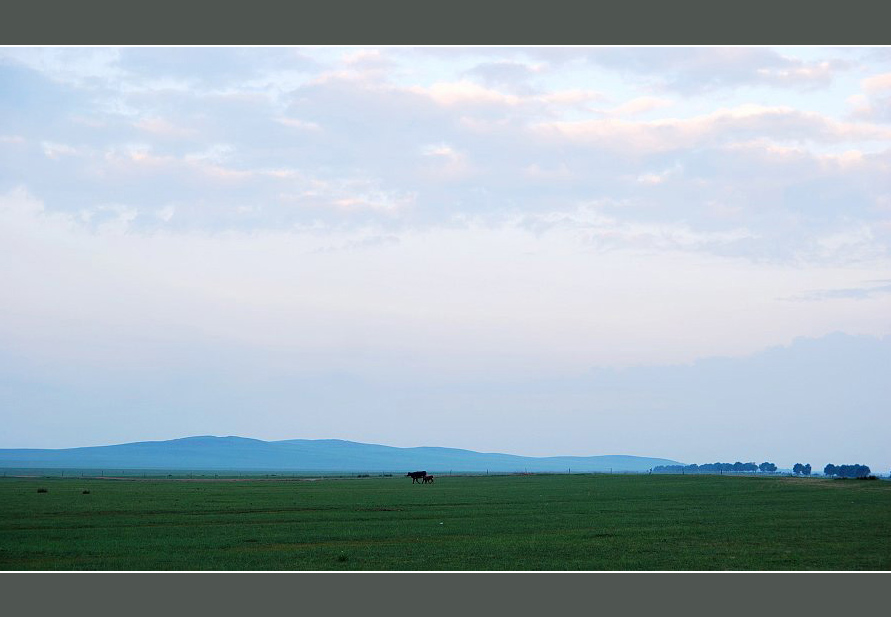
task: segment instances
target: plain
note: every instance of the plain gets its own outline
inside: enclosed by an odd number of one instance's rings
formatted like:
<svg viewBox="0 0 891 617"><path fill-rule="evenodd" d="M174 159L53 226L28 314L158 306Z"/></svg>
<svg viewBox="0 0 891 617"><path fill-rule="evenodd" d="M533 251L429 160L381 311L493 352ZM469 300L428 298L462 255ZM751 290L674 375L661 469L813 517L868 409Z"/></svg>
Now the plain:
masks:
<svg viewBox="0 0 891 617"><path fill-rule="evenodd" d="M213 480L38 478L7 478L0 480L0 570L380 570L384 571L435 570L891 570L891 483L884 481L830 480L816 478L581 474L577 475L438 476L434 485L417 485L402 477Z"/></svg>

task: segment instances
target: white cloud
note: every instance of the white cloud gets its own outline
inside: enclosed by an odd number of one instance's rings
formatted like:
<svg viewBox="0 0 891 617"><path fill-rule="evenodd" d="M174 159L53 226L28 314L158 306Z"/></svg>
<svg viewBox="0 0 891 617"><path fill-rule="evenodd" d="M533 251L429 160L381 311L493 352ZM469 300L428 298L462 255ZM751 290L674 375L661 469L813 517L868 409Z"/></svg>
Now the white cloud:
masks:
<svg viewBox="0 0 891 617"><path fill-rule="evenodd" d="M304 130L315 131L321 130L321 127L317 123L304 121L293 118L283 117L276 120L281 124L293 128Z"/></svg>
<svg viewBox="0 0 891 617"><path fill-rule="evenodd" d="M634 122L625 120L606 119L542 122L533 127L533 131L541 137L551 139L557 137L607 148L643 153L684 149L716 144L728 139L738 139L739 134L757 137L770 136L774 140L820 143L842 143L848 141L865 141L886 142L891 140L891 129L876 124L841 122L816 113L799 111L790 107L772 107L748 104L732 108L720 109L712 113L690 118L676 118Z"/></svg>
<svg viewBox="0 0 891 617"><path fill-rule="evenodd" d="M600 101L605 98L604 94L598 91L575 88L574 89L558 90L551 92L537 95L535 98L547 104L562 106L579 106L584 107L588 104Z"/></svg>
<svg viewBox="0 0 891 617"><path fill-rule="evenodd" d="M694 95L749 86L765 86L803 90L830 87L835 76L851 67L848 61L836 58L809 60L782 54L773 49L752 47L675 47L671 48L599 48L575 51L589 62L606 68L636 75L648 81L651 87Z"/></svg>
<svg viewBox="0 0 891 617"><path fill-rule="evenodd" d="M465 105L497 105L516 106L522 102L522 97L515 95L505 94L493 89L487 88L469 81L460 81L458 82L440 82L427 87L416 86L409 88L409 91L429 97L438 104L446 106Z"/></svg>
<svg viewBox="0 0 891 617"><path fill-rule="evenodd" d="M891 89L891 73L882 73L884 74L875 75L865 79L862 82L863 89L869 93L875 93L877 92Z"/></svg>
<svg viewBox="0 0 891 617"><path fill-rule="evenodd" d="M659 185L665 183L671 176L681 174L682 172L682 166L676 163L672 168L666 169L660 172L650 172L641 174L637 176L636 181L641 184L648 185Z"/></svg>
<svg viewBox="0 0 891 617"><path fill-rule="evenodd" d="M157 211L156 216L164 222L169 222L173 217L175 213L175 206L171 205L168 205Z"/></svg>
<svg viewBox="0 0 891 617"><path fill-rule="evenodd" d="M40 202L20 190L3 197L0 209L3 261L19 264L0 275L5 293L1 337L9 343L35 345L53 356L82 353L81 345L90 338L93 361L139 361L140 350L127 343L136 337L157 336L161 342L185 328L195 340L227 340L261 349L288 348L352 370L373 370L358 349L374 349L385 357L409 353L422 366L463 374L488 366L507 370L577 370L590 365L686 361L703 354L746 353L794 335L815 335L846 324L881 331L887 326L882 298L862 302L854 313L828 308L809 314L776 299L812 289L839 287L853 276L867 280L888 277L889 263L874 259L842 268L758 265L743 260L709 257L694 252L701 244L733 242L747 234L742 230L702 234L682 226L666 227L624 223L590 212L576 213L574 221L534 232L516 224L492 228L472 223L460 228L386 234L372 227L351 231L328 229L215 234L162 232L136 233L127 224L137 213L122 207L104 210L113 216L108 225L85 224L70 216L45 213ZM347 252L322 250L334 246L364 246L360 261ZM401 371L388 361L374 371ZM729 318L735 323L732 331L723 330ZM387 236L385 244L368 239ZM691 310L700 317L690 323Z"/></svg>
<svg viewBox="0 0 891 617"><path fill-rule="evenodd" d="M52 159L57 159L64 156L73 156L79 153L78 149L72 146L65 144L49 142L44 142L41 144L45 157Z"/></svg>
<svg viewBox="0 0 891 617"><path fill-rule="evenodd" d="M411 193L407 194L391 193L383 191L375 191L340 197L335 199L331 202L335 207L347 210L360 209L367 209L385 212L393 212L410 207L414 204L417 196Z"/></svg>
<svg viewBox="0 0 891 617"><path fill-rule="evenodd" d="M637 115L672 105L673 101L669 99L648 96L635 98L611 109L603 110L603 113L610 116L630 116Z"/></svg>
<svg viewBox="0 0 891 617"><path fill-rule="evenodd" d="M157 135L172 137L192 137L197 135L197 131L192 128L179 126L162 118L153 117L155 118L143 118L134 123L135 127L143 131Z"/></svg>

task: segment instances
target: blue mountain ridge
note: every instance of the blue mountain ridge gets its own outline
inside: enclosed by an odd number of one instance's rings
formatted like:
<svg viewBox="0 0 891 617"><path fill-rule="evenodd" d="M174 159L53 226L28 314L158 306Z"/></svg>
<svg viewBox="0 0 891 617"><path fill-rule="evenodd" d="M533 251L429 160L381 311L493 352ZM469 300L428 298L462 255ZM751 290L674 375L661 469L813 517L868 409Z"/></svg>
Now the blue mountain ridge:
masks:
<svg viewBox="0 0 891 617"><path fill-rule="evenodd" d="M403 448L333 439L310 440L304 439L269 441L233 436L197 436L163 441L149 441L114 445L60 449L0 449L0 468L92 468L187 470L350 472L404 472L416 469L462 472L564 472L570 469L574 472L643 472L657 465L680 464L668 459L621 455L532 457L498 453L483 453L462 449L439 447L421 447Z"/></svg>

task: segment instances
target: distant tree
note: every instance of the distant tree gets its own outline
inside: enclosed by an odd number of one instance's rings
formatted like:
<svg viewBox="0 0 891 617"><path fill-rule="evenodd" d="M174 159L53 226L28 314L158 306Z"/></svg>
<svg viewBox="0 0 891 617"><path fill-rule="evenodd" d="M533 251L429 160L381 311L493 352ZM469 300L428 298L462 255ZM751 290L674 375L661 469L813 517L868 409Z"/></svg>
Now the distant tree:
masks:
<svg viewBox="0 0 891 617"><path fill-rule="evenodd" d="M658 473L682 473L685 467L681 465L660 465L653 468L653 472Z"/></svg>
<svg viewBox="0 0 891 617"><path fill-rule="evenodd" d="M842 477L852 478L865 477L870 475L871 471L868 466L857 464L851 465L843 465L838 468L840 471L839 475Z"/></svg>
<svg viewBox="0 0 891 617"><path fill-rule="evenodd" d="M807 476L811 475L812 469L810 464L805 464L802 469L802 473Z"/></svg>
<svg viewBox="0 0 891 617"><path fill-rule="evenodd" d="M743 463L738 461L734 463L725 463L719 462L713 463L681 465L659 465L652 468L652 473L715 473L731 471L734 472L756 472L760 470L763 472L772 472L777 470L776 464L766 462L759 465L753 462ZM804 466L797 464L798 469L795 473L804 473Z"/></svg>
<svg viewBox="0 0 891 617"><path fill-rule="evenodd" d="M797 475L798 474L803 474L804 466L800 463L796 463L793 467L793 473Z"/></svg>
<svg viewBox="0 0 891 617"><path fill-rule="evenodd" d="M851 478L866 477L870 475L871 471L868 466L858 464L848 465L841 465L837 466L829 463L824 469L824 474L830 476L836 476L844 478Z"/></svg>

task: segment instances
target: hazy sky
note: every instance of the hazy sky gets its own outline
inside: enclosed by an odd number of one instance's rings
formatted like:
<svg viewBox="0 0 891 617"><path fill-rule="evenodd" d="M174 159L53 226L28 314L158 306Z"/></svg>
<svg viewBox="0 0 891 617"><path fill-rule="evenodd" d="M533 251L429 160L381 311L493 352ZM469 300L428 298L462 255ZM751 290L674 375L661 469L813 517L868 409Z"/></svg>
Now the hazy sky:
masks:
<svg viewBox="0 0 891 617"><path fill-rule="evenodd" d="M891 168L891 49L883 48L0 48L0 447L66 447L211 434L262 438L338 438L400 446L436 445L533 455L639 454L700 463L721 460L866 464L885 474L891 466L886 437L891 429Z"/></svg>

